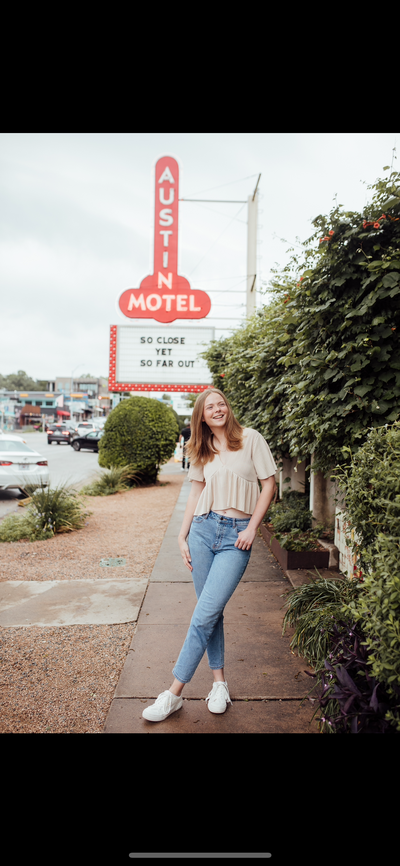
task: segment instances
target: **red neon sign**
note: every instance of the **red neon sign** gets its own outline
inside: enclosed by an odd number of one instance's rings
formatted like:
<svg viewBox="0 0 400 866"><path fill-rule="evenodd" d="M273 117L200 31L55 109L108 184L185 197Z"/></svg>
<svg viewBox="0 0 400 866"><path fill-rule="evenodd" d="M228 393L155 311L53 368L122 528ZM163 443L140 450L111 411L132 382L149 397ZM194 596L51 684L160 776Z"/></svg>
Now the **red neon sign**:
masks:
<svg viewBox="0 0 400 866"><path fill-rule="evenodd" d="M211 308L211 301L209 296L201 290L192 289L188 280L177 273L178 261L178 211L179 189L179 168L176 159L167 156L159 159L156 164L155 175L155 218L154 241L154 262L153 273L142 280L138 289L127 289L121 295L118 302L120 310L126 317L136 319L140 318L151 319L164 323L170 323L178 319L199 319L207 316Z"/></svg>

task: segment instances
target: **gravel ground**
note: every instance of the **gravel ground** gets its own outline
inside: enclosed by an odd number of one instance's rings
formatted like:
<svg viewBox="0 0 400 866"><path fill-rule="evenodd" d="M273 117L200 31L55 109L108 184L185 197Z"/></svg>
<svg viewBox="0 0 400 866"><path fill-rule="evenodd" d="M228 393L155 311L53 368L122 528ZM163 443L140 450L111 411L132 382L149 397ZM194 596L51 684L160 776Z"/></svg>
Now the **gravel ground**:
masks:
<svg viewBox="0 0 400 866"><path fill-rule="evenodd" d="M0 721L0 733L101 733L134 632L135 622L122 624L7 628L0 629L0 648L2 705ZM7 543L0 544L0 580L57 580L78 578L109 579L110 571L98 565L102 557L124 556L129 567L119 570L129 577L136 575L149 578L179 494L184 474L162 474L160 484L106 497L86 497L87 508L92 512L84 529L73 533L59 535L47 541Z"/></svg>

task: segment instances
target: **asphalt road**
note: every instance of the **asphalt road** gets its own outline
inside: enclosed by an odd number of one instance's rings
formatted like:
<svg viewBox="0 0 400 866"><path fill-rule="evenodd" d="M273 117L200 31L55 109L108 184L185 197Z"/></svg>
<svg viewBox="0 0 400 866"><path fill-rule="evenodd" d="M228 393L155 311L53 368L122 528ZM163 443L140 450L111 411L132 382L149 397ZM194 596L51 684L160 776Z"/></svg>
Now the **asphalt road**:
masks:
<svg viewBox="0 0 400 866"><path fill-rule="evenodd" d="M48 462L50 477L50 486L55 487L63 483L71 485L78 489L90 480L94 478L101 469L98 464L98 453L85 450L77 452L69 445L63 443L59 445L55 443L47 444L47 433L34 432L18 433L14 435L20 435L32 449L38 451ZM0 491L0 519L18 508L18 503L23 497L17 489ZM176 463L172 460L162 468L160 474L181 471L181 463Z"/></svg>

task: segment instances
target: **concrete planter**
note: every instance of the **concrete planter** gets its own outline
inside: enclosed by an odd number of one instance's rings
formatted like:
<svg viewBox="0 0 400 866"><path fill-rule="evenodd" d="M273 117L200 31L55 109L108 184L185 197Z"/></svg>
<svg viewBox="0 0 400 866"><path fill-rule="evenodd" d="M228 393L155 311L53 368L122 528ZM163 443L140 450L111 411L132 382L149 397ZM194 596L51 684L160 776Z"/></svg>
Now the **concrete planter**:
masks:
<svg viewBox="0 0 400 866"><path fill-rule="evenodd" d="M295 569L319 568L321 569L329 567L329 563L330 553L328 549L313 550L307 551L292 551L282 548L277 540L272 534L265 524L261 524L260 529L263 537L284 571Z"/></svg>

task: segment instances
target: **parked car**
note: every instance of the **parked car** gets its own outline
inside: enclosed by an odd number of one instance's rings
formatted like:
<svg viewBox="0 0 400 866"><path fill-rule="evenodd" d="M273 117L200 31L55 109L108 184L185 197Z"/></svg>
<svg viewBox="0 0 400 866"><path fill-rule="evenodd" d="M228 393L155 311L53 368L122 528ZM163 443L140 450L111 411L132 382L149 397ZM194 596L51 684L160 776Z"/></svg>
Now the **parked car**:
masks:
<svg viewBox="0 0 400 866"><path fill-rule="evenodd" d="M69 444L71 440L72 432L67 426L66 424L56 424L48 432L47 440L50 445L54 440L59 444L64 441Z"/></svg>
<svg viewBox="0 0 400 866"><path fill-rule="evenodd" d="M49 481L49 476L48 463L41 454L27 446L21 439L4 434L0 438L0 490L12 488L18 488L24 491L26 483L39 485L42 484L48 485Z"/></svg>
<svg viewBox="0 0 400 866"><path fill-rule="evenodd" d="M4 437L4 436L13 440L13 439L26 443L26 440L21 437L15 436L12 434L10 434L5 431L2 431L0 428L0 437Z"/></svg>
<svg viewBox="0 0 400 866"><path fill-rule="evenodd" d="M92 450L98 452L98 444L100 439L103 435L104 430L92 430L88 432L78 436L73 439L71 443L74 450L77 451L84 449Z"/></svg>

